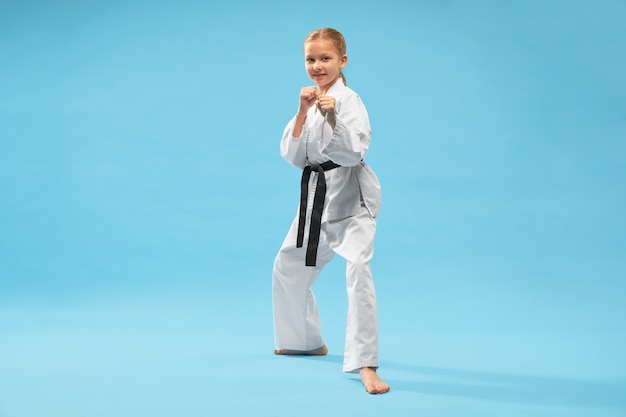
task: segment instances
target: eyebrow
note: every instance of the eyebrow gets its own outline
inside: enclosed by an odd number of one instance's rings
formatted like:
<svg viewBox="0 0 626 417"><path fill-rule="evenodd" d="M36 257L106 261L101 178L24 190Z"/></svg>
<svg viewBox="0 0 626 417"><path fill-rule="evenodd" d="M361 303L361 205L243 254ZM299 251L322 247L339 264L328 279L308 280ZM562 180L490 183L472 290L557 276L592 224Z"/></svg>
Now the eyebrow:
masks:
<svg viewBox="0 0 626 417"><path fill-rule="evenodd" d="M333 55L332 53L323 53L318 55L316 56L324 57L329 57ZM305 57L306 59L311 58L317 57L315 56L317 55L305 55Z"/></svg>

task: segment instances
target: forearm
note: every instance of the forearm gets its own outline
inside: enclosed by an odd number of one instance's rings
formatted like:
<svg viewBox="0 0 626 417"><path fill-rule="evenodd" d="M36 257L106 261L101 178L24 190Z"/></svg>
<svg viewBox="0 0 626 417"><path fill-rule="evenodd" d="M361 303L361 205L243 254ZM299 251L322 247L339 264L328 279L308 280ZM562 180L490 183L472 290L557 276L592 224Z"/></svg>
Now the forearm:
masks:
<svg viewBox="0 0 626 417"><path fill-rule="evenodd" d="M294 137L294 129L296 122L296 116L285 126L280 144L280 155L291 164L299 168L303 168L306 163L306 144L305 140L298 137ZM300 136L306 135L306 128L302 126L302 132Z"/></svg>
<svg viewBox="0 0 626 417"><path fill-rule="evenodd" d="M334 130L336 126L337 122L336 114L334 110L332 111L328 111L325 116L326 121L331 127Z"/></svg>
<svg viewBox="0 0 626 417"><path fill-rule="evenodd" d="M365 155L368 149L371 136L368 120L351 117L351 114L346 114L342 113L341 117L335 119L335 126L332 131L332 138L326 145L322 151L326 157L343 166L352 166L358 164ZM330 122L328 121L330 128Z"/></svg>
<svg viewBox="0 0 626 417"><path fill-rule="evenodd" d="M298 138L301 136L303 129L307 116L306 112L297 111L299 112L296 115L292 135L294 138Z"/></svg>

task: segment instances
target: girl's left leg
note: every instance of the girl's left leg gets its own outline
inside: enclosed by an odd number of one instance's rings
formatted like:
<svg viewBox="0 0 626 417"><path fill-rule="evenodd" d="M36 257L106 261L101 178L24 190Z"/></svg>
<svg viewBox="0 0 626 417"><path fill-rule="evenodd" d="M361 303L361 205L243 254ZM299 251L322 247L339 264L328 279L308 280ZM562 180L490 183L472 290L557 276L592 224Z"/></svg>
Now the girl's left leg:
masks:
<svg viewBox="0 0 626 417"><path fill-rule="evenodd" d="M362 368L378 368L378 342L377 309L375 290L370 265L370 261L373 255L374 239L376 228L376 221L364 207L361 213L346 219L328 222L325 226L327 242L333 251L343 257L346 261L346 284L348 299L348 311L343 368L344 372L358 372Z"/></svg>
<svg viewBox="0 0 626 417"><path fill-rule="evenodd" d="M377 305L374 284L369 263L353 262L347 261L346 274L348 301L348 311L343 368L343 372L357 372L362 368L368 367L374 369L378 367L378 342Z"/></svg>

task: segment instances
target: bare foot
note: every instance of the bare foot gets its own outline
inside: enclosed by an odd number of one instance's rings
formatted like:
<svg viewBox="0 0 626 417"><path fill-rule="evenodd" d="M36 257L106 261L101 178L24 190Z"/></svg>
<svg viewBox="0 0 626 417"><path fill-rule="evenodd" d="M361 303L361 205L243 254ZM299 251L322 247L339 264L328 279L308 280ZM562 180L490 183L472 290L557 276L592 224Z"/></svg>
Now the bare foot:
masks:
<svg viewBox="0 0 626 417"><path fill-rule="evenodd" d="M371 394L380 394L387 393L390 389L389 385L384 382L380 378L377 374L375 369L367 367L361 369L360 373L361 379L366 391Z"/></svg>
<svg viewBox="0 0 626 417"><path fill-rule="evenodd" d="M292 350L286 349L279 349L273 351L277 355L298 355L319 356L323 356L327 354L328 350L325 345L319 348L307 351Z"/></svg>

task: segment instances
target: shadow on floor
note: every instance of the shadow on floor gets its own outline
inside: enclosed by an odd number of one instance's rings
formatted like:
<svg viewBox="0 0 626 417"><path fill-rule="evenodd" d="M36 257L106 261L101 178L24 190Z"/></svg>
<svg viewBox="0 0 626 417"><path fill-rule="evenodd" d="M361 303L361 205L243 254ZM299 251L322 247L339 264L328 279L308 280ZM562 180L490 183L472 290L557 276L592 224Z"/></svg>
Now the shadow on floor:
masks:
<svg viewBox="0 0 626 417"><path fill-rule="evenodd" d="M392 362L382 362L383 368L401 371L414 375L412 379L400 380L387 380L394 390L407 391L424 394L473 398L481 400L547 406L555 406L626 409L626 380L595 380L493 373L428 367Z"/></svg>
<svg viewBox="0 0 626 417"><path fill-rule="evenodd" d="M385 361L381 361L381 368L406 373L410 377L401 380L384 378L390 385L393 391L400 391L431 395L462 397L487 401L558 407L608 408L626 411L626 380L598 380L507 374L439 368ZM307 357L302 355L298 357L315 361L342 364L343 356L330 354L326 356Z"/></svg>

